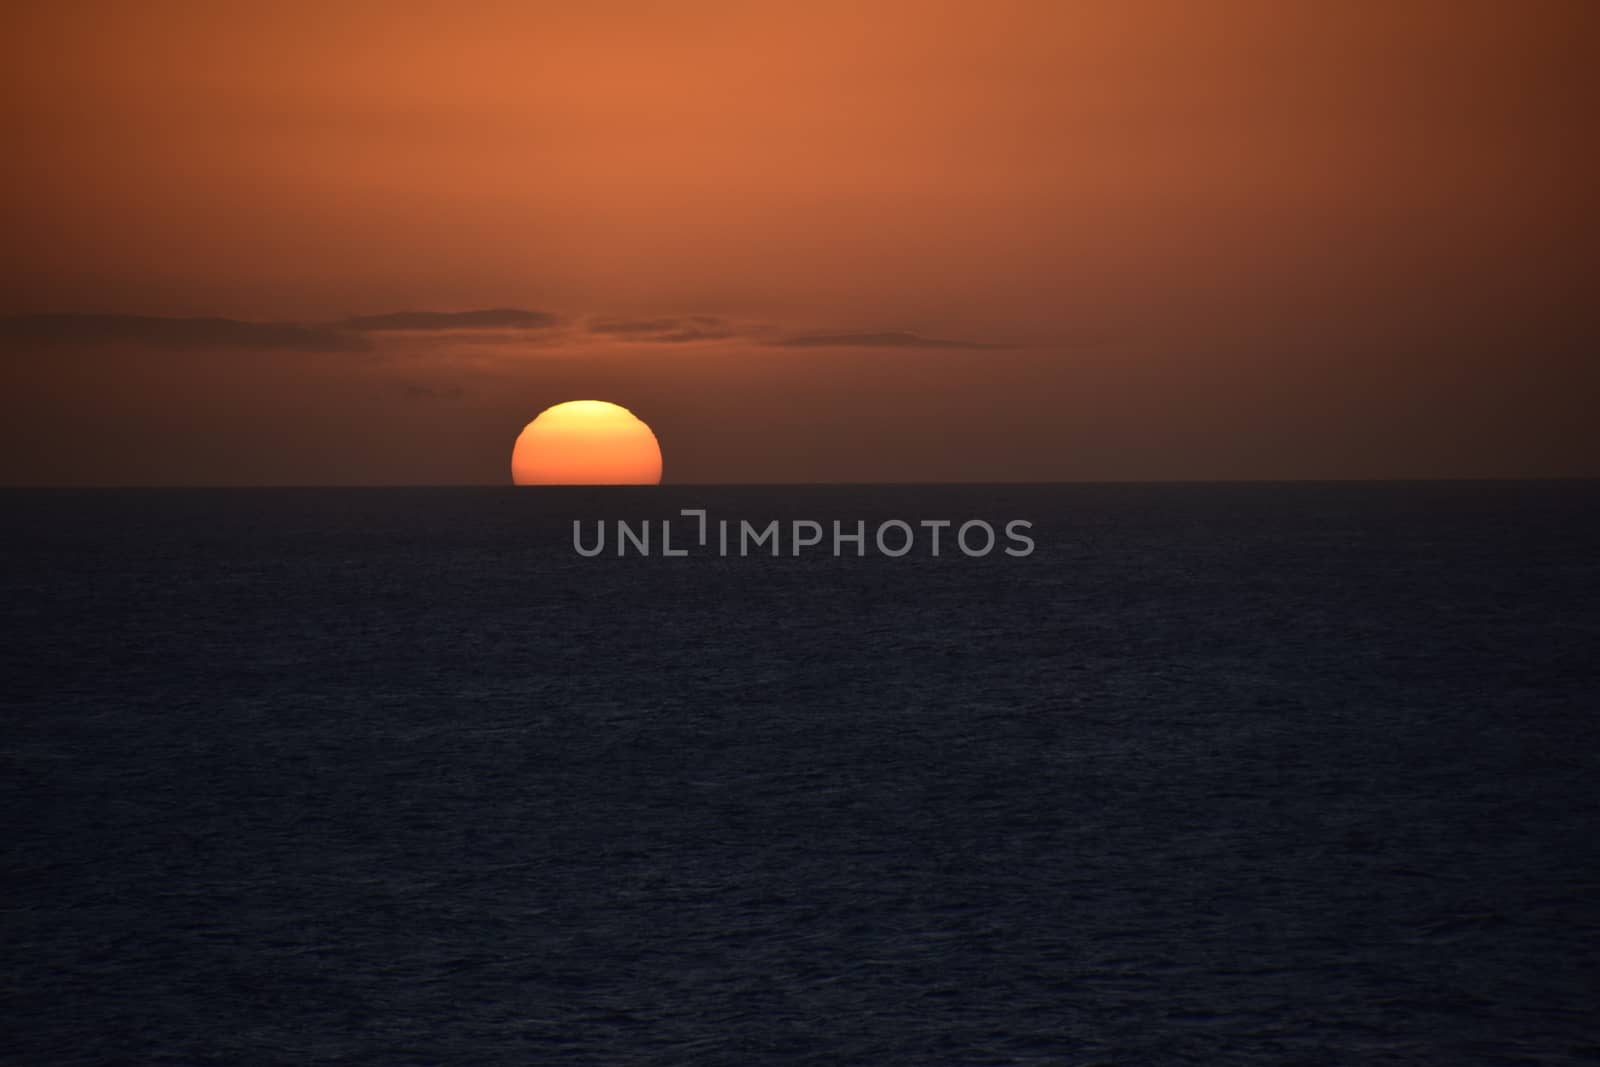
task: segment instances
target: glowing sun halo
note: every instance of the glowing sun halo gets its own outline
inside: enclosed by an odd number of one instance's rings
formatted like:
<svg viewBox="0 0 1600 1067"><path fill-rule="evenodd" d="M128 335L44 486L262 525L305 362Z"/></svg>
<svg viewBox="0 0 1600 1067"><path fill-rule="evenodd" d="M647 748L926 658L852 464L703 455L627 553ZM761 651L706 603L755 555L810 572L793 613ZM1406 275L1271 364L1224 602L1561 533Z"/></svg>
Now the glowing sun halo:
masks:
<svg viewBox="0 0 1600 1067"><path fill-rule="evenodd" d="M662 472L662 456L656 437L649 427L626 408L602 400L577 400L557 404L543 411L519 433L510 461L513 482L518 485L622 485L659 484Z"/></svg>

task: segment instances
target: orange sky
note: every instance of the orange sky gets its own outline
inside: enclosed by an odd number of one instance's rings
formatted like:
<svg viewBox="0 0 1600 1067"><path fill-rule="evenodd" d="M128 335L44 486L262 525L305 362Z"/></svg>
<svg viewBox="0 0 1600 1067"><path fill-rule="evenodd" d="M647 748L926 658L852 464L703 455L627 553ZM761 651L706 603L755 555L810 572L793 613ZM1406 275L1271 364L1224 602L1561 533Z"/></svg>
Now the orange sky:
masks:
<svg viewBox="0 0 1600 1067"><path fill-rule="evenodd" d="M4 11L5 244L0 250L0 334L11 415L0 435L0 484L503 483L511 442L527 419L554 402L593 395L625 404L656 428L670 481L759 481L1600 475L1596 356L1596 6L1587 3L919 2L912 3L11 4ZM415 320L403 331L344 321L356 316L501 308L542 313L519 321ZM236 326L175 327L108 315L237 319ZM246 324L310 323L307 337Z"/></svg>

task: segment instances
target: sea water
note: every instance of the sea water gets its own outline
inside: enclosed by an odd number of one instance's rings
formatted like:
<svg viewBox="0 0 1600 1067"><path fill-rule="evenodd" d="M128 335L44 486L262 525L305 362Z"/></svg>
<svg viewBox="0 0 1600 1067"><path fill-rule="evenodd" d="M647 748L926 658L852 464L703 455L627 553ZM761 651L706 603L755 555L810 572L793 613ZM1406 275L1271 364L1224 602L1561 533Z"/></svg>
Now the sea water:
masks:
<svg viewBox="0 0 1600 1067"><path fill-rule="evenodd" d="M1576 1063L1600 1060L1600 750L1600 488L1593 483L1319 484L5 492L2 588L7 1064L1327 1064ZM1033 550L879 553L871 534L885 521L1027 522ZM698 537L696 509L711 521L865 523L867 544L721 553ZM684 555L574 551L572 523L671 523Z"/></svg>

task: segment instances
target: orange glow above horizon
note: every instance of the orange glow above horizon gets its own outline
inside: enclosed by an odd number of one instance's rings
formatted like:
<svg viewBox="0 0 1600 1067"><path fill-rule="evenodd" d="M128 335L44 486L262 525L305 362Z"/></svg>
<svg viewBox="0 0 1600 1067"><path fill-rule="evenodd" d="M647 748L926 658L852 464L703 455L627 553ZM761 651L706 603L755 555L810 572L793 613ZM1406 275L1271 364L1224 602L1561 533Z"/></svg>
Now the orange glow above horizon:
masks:
<svg viewBox="0 0 1600 1067"><path fill-rule="evenodd" d="M662 456L658 441L648 425L624 407L604 401L580 400L557 404L545 410L524 428L515 443L511 461L512 478L515 485L656 485L662 480Z"/></svg>
<svg viewBox="0 0 1600 1067"><path fill-rule="evenodd" d="M1408 0L1393 4L1154 0L823 0L819 3L193 3L0 3L8 234L0 253L0 485L507 485L507 439L556 401L597 396L627 403L667 437L674 484L1592 477L1600 473L1595 249L1600 243L1600 152L1588 149L1600 90L1600 4L1592 0ZM651 478L581 467L529 478L586 481Z"/></svg>

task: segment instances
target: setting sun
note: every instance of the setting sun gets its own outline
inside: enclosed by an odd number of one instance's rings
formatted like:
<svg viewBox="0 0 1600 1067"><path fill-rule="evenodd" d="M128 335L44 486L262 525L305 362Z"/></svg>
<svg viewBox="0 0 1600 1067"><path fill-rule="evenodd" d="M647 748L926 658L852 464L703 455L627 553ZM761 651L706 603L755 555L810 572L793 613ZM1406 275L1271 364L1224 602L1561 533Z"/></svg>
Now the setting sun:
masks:
<svg viewBox="0 0 1600 1067"><path fill-rule="evenodd" d="M518 485L655 485L661 481L662 461L661 449L651 428L626 408L605 401L577 399L547 408L523 429L516 441L511 458L512 479Z"/></svg>

